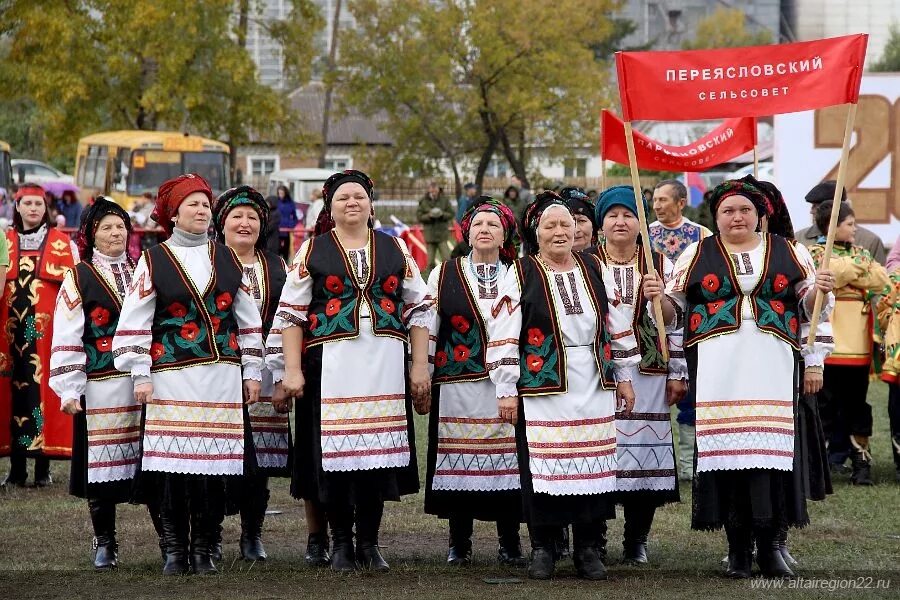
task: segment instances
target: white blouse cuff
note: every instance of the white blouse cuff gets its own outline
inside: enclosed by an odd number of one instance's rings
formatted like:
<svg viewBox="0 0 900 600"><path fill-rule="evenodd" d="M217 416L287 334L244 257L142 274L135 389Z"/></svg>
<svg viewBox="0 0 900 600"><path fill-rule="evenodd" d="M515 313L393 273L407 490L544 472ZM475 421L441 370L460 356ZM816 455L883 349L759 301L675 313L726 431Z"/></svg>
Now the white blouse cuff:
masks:
<svg viewBox="0 0 900 600"><path fill-rule="evenodd" d="M430 330L436 316L436 311L432 306L424 310L416 310L410 317L406 327L410 328L416 326L425 328Z"/></svg>
<svg viewBox="0 0 900 600"><path fill-rule="evenodd" d="M262 381L262 375L260 367L257 365L247 365L243 367L242 376L243 380Z"/></svg>
<svg viewBox="0 0 900 600"><path fill-rule="evenodd" d="M273 383L280 383L284 378L284 369L277 369L275 370L269 370L272 374L273 379Z"/></svg>
<svg viewBox="0 0 900 600"><path fill-rule="evenodd" d="M60 397L60 409L68 402L72 400L76 402L80 402L81 395L73 392L68 392Z"/></svg>
<svg viewBox="0 0 900 600"><path fill-rule="evenodd" d="M673 368L670 364L670 367L667 378L669 380L685 380L689 377L686 366L684 367L678 366Z"/></svg>
<svg viewBox="0 0 900 600"><path fill-rule="evenodd" d="M828 353L820 351L814 351L809 354L804 354L803 357L805 367L824 367L825 359Z"/></svg>
<svg viewBox="0 0 900 600"><path fill-rule="evenodd" d="M637 368L632 366L627 366L625 367L614 367L615 375L615 379L617 383L622 382L629 381L633 381L637 372Z"/></svg>
<svg viewBox="0 0 900 600"><path fill-rule="evenodd" d="M152 383L152 379L148 371L146 375L142 374L132 373L132 381L134 386L143 385L143 384Z"/></svg>
<svg viewBox="0 0 900 600"><path fill-rule="evenodd" d="M516 383L500 383L496 385L497 394L497 398L515 397L519 396L518 388Z"/></svg>

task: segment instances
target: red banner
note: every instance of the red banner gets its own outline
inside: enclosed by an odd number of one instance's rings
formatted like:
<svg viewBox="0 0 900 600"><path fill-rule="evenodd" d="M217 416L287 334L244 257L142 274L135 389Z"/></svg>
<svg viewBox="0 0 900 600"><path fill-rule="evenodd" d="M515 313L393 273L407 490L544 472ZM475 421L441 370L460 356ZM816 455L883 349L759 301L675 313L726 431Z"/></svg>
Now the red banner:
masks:
<svg viewBox="0 0 900 600"><path fill-rule="evenodd" d="M635 149L638 167L648 169L670 171L702 171L730 160L753 149L757 141L756 119L752 117L728 119L702 138L684 146L674 146L665 144L634 130ZM624 122L611 112L603 108L601 124L601 158L625 165L629 164L625 134Z"/></svg>
<svg viewBox="0 0 900 600"><path fill-rule="evenodd" d="M868 36L858 34L849 36L789 44L691 51L616 52L616 65L623 116L626 121L639 120L681 121L749 116L763 116L809 110L829 106L857 102Z"/></svg>

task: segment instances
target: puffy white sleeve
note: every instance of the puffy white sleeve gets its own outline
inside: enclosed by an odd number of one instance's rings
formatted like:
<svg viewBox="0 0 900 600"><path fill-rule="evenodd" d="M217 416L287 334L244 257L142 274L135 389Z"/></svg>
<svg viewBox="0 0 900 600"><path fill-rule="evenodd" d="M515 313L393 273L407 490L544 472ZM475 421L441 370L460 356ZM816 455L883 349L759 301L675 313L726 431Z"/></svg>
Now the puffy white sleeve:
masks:
<svg viewBox="0 0 900 600"><path fill-rule="evenodd" d="M152 363L150 352L152 337L151 329L154 315L157 295L144 257L142 256L134 272L132 286L124 301L113 343L114 365L119 371L130 373L136 385L150 382L150 370Z"/></svg>
<svg viewBox="0 0 900 600"><path fill-rule="evenodd" d="M429 340L428 355L429 369L432 375L434 370L434 357L437 346L437 338L440 325L440 319L438 301L439 297L438 290L438 284L443 266L447 263L442 263L430 272L427 284L429 293L433 299L434 303L431 322L429 329Z"/></svg>
<svg viewBox="0 0 900 600"><path fill-rule="evenodd" d="M399 238L394 238L405 258L406 264L406 271L402 291L402 298L404 305L402 318L407 327L422 327L430 330L431 323L435 316L434 301L434 295L430 292L429 287L422 278L418 265L411 255L404 241Z"/></svg>
<svg viewBox="0 0 900 600"><path fill-rule="evenodd" d="M698 250L699 244L694 242L684 250L675 263L671 277L666 280L665 294L673 303L676 309L676 314L680 316L682 322L684 312L686 305L686 292L688 272ZM675 325L681 325L681 322Z"/></svg>
<svg viewBox="0 0 900 600"><path fill-rule="evenodd" d="M807 312L805 297L808 293L816 294L815 279L817 269L815 262L806 246L799 243L791 243L790 246L799 264L803 267L805 278L794 287L798 298L801 326L804 321L809 322L812 318ZM824 299L819 317L820 321L827 320L834 308L835 302L834 292L829 292Z"/></svg>
<svg viewBox="0 0 900 600"><path fill-rule="evenodd" d="M59 396L62 405L69 400L79 400L85 391L87 379L86 372L86 356L83 344L84 327L85 323L82 301L71 269L65 276L58 294L54 313L52 345L51 349L49 386Z"/></svg>
<svg viewBox="0 0 900 600"><path fill-rule="evenodd" d="M621 293L616 285L611 270L604 264L599 262L608 301L608 309L606 327L610 335L613 365L617 382L632 381L634 377L641 358L631 321L626 311L622 311Z"/></svg>
<svg viewBox="0 0 900 600"><path fill-rule="evenodd" d="M255 302L250 293L248 276L245 272L232 306L238 326L238 344L241 350L242 375L244 380L262 381L263 343L262 323L260 314Z"/></svg>
<svg viewBox="0 0 900 600"><path fill-rule="evenodd" d="M267 368L272 372L274 383L280 382L283 378L285 368L284 362L282 330L292 327L302 327L307 319L308 308L312 298L312 279L306 266L308 254L311 245L310 240L305 240L301 246L287 271L285 284L282 289L277 311L271 328L265 343L265 360Z"/></svg>
<svg viewBox="0 0 900 600"><path fill-rule="evenodd" d="M679 315L680 308L673 302L676 312L676 316L675 323L666 327L669 354L668 373L668 379L675 380L688 379L688 370L683 345L683 317ZM664 257L663 262L664 273L663 274L664 281L667 283L671 280L674 274L674 265L669 259Z"/></svg>
<svg viewBox="0 0 900 600"><path fill-rule="evenodd" d="M519 341L521 333L522 319L520 302L521 296L521 289L516 268L510 268L500 284L497 299L487 320L488 336L488 346L486 352L486 360L491 380L496 387L496 394L498 398L518 396L517 384L520 376L519 355Z"/></svg>

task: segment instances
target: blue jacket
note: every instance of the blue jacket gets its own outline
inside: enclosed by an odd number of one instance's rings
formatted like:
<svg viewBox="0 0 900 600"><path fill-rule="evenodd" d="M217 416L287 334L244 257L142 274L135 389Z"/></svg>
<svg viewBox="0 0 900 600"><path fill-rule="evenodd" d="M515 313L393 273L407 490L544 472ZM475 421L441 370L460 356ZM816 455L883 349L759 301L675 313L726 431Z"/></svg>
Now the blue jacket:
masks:
<svg viewBox="0 0 900 600"><path fill-rule="evenodd" d="M278 211L280 215L280 228L292 228L296 225L297 221L296 209L293 200L288 198L279 199L278 206ZM288 237L289 233L282 233L279 237Z"/></svg>

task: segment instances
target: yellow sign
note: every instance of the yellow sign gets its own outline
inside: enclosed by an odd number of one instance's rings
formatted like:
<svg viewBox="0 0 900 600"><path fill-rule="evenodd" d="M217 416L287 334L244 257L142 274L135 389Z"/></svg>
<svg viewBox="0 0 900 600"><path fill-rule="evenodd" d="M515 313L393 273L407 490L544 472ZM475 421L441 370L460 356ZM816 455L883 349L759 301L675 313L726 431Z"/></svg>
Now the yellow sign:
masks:
<svg viewBox="0 0 900 600"><path fill-rule="evenodd" d="M133 165L132 163L133 168L138 169L143 169L145 166L145 157L142 155L136 155L133 160Z"/></svg>
<svg viewBox="0 0 900 600"><path fill-rule="evenodd" d="M163 150L168 151L195 152L201 152L203 149L203 140L198 137L182 136L180 137L176 137L166 138L163 142Z"/></svg>
<svg viewBox="0 0 900 600"><path fill-rule="evenodd" d="M181 156L179 152L161 151L145 151L144 156L145 160L150 163L177 164L181 162Z"/></svg>

